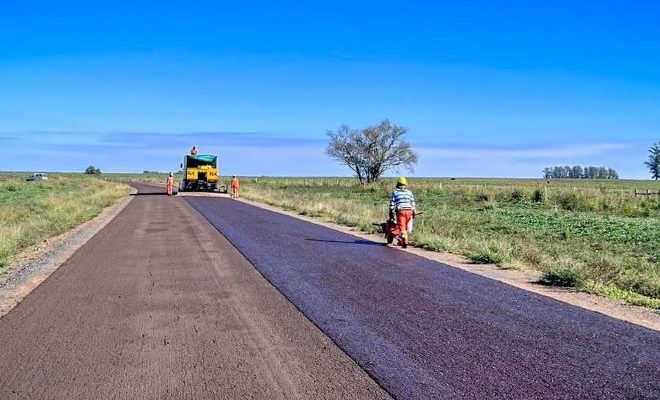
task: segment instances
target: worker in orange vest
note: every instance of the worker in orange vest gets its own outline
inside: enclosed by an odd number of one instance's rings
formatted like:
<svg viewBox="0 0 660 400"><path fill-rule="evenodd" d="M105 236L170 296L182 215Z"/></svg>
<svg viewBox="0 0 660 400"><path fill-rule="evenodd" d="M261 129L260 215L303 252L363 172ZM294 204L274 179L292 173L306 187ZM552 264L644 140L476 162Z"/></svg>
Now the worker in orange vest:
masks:
<svg viewBox="0 0 660 400"><path fill-rule="evenodd" d="M231 186L231 192L232 190L231 197L232 199L236 199L239 198L240 184L240 183L236 175L232 175Z"/></svg>
<svg viewBox="0 0 660 400"><path fill-rule="evenodd" d="M198 154L198 151L195 145L194 144L190 151L190 154L193 155L193 156Z"/></svg>
<svg viewBox="0 0 660 400"><path fill-rule="evenodd" d="M174 180L173 173L170 172L168 177L167 178L167 195L169 196L173 196L174 186Z"/></svg>

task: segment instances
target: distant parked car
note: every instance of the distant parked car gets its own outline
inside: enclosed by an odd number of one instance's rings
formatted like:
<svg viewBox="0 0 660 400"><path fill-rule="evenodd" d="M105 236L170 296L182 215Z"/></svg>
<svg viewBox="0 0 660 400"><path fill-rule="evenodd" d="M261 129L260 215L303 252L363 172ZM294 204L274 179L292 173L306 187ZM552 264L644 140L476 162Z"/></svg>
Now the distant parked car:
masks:
<svg viewBox="0 0 660 400"><path fill-rule="evenodd" d="M48 175L45 173L33 173L33 174L25 180L30 181L41 181L46 180L48 179Z"/></svg>

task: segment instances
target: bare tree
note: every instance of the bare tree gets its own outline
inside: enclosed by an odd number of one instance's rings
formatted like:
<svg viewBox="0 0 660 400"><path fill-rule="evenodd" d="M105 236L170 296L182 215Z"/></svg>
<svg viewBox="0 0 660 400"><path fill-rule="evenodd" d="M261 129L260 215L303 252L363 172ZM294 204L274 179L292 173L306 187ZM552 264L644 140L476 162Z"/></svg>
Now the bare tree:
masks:
<svg viewBox="0 0 660 400"><path fill-rule="evenodd" d="M326 150L326 154L333 158L337 159L340 163L347 166L356 173L357 177L362 184L364 178L363 174L365 170L366 162L361 147L361 132L352 129L347 125L343 125L335 132L329 131L330 142Z"/></svg>
<svg viewBox="0 0 660 400"><path fill-rule="evenodd" d="M411 171L419 158L408 141L404 140L407 130L399 125L391 124L388 120L384 120L380 124L359 130L352 129L345 124L335 131L329 131L327 135L331 138L325 153L337 160L342 164L348 166L355 174L360 183L368 183L378 181L386 171L403 167Z"/></svg>

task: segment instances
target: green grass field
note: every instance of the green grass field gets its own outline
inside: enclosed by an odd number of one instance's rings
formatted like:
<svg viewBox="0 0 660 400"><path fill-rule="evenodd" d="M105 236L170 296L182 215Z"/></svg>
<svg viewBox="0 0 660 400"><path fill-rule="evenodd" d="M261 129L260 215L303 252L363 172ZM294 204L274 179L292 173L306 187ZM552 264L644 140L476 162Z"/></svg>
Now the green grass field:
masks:
<svg viewBox="0 0 660 400"><path fill-rule="evenodd" d="M50 180L38 182L26 182L25 178L30 174L4 173L0 175L0 274L16 255L27 248L45 239L62 233L96 216L106 207L116 203L119 199L128 195L131 189L124 184L106 181L98 178L79 174L60 174L50 175Z"/></svg>
<svg viewBox="0 0 660 400"><path fill-rule="evenodd" d="M649 181L601 181L595 180L565 181L486 179L412 179L411 186L423 215L418 218L413 239L415 245L429 250L444 251L462 255L476 263L493 263L502 268L532 269L542 271L547 284L571 286L587 291L621 299L631 303L660 309L660 197L635 195L635 191L659 191L660 183ZM246 178L241 185L244 197L371 232L375 229L371 224L386 219L389 194L395 185L392 180L364 187L358 186L348 179L293 178Z"/></svg>
<svg viewBox="0 0 660 400"><path fill-rule="evenodd" d="M109 173L101 175L102 179L115 182L131 182L136 181L148 183L158 183L165 184L167 179L168 173L158 173L154 172L152 173ZM182 174L175 174L175 179L177 183L181 181Z"/></svg>

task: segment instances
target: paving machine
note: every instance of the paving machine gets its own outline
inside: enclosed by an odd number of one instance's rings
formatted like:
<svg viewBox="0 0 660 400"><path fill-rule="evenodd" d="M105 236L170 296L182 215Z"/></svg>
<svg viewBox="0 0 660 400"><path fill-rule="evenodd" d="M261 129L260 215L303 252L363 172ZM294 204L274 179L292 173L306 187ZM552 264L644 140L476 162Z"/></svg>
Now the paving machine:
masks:
<svg viewBox="0 0 660 400"><path fill-rule="evenodd" d="M183 173L183 178L180 184L180 191L200 191L227 192L226 186L220 183L220 179L219 170L217 164L217 156L213 155L186 155L181 166Z"/></svg>

